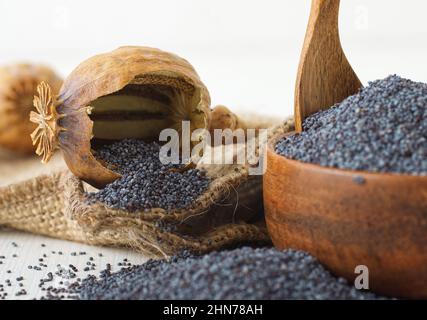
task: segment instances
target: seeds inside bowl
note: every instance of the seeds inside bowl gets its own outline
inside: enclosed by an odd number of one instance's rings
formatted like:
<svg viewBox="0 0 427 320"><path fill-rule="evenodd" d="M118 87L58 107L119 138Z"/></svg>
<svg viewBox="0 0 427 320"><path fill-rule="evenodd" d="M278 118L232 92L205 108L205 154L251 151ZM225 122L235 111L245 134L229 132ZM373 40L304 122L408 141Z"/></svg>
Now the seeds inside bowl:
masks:
<svg viewBox="0 0 427 320"><path fill-rule="evenodd" d="M288 158L335 168L379 172L386 172L417 175L427 175L427 84L404 79L395 74L384 79L372 82L355 95L351 96L328 110L319 112L309 117L303 122L303 133L286 137L277 143L276 152Z"/></svg>
<svg viewBox="0 0 427 320"><path fill-rule="evenodd" d="M86 193L89 203L101 202L109 207L128 211L147 210L154 208L162 208L168 211L175 209L181 209L189 207L208 187L210 180L201 170L192 169L180 172L170 170L183 167L179 164L163 164L159 159L160 145L154 142L148 143L141 140L127 139L110 145L106 145L97 150L96 154L97 158L111 166L123 176L98 192Z"/></svg>

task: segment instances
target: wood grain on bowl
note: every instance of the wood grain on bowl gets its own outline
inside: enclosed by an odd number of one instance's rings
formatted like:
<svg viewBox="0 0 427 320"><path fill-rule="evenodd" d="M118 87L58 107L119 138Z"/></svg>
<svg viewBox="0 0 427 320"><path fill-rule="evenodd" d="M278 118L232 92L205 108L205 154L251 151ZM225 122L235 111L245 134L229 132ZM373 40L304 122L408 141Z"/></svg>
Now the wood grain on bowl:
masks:
<svg viewBox="0 0 427 320"><path fill-rule="evenodd" d="M315 256L335 274L353 281L356 276L355 269L357 265L366 265L369 270L370 288L376 292L392 296L414 298L427 298L427 176L415 176L392 174L381 174L328 168L288 159L275 153L274 147L277 141L284 136L280 135L270 141L267 153L267 170L264 176L264 201L268 228L275 246L280 249L289 248L304 250Z"/></svg>

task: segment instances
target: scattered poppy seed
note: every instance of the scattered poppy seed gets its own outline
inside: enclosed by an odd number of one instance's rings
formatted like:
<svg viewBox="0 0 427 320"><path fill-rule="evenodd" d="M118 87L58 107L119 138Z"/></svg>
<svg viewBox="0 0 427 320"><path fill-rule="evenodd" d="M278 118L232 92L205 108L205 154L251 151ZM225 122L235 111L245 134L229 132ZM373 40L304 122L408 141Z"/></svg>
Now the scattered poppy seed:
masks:
<svg viewBox="0 0 427 320"><path fill-rule="evenodd" d="M366 180L365 181L364 177L360 176L355 176L353 179L353 181L357 184L361 185L365 184Z"/></svg>

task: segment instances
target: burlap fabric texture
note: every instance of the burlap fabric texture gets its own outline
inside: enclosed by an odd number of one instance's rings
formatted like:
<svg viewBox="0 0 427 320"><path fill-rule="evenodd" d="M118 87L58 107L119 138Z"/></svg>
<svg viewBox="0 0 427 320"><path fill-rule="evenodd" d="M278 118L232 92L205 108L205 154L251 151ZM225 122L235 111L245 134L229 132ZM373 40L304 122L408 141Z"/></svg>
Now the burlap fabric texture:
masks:
<svg viewBox="0 0 427 320"><path fill-rule="evenodd" d="M168 213L161 209L153 209L148 212L140 212L132 213L108 208L100 203L89 205L85 200L85 184L66 170L41 176L19 183L0 188L0 225L51 237L97 245L130 247L149 255L159 257L172 255L184 250L202 253L243 244L257 243L261 244L270 242L264 223L262 203L262 176L253 176L248 174L248 165L202 165L207 174L212 180L209 189L188 209ZM293 130L293 121L289 119L280 125L269 130L269 135Z"/></svg>

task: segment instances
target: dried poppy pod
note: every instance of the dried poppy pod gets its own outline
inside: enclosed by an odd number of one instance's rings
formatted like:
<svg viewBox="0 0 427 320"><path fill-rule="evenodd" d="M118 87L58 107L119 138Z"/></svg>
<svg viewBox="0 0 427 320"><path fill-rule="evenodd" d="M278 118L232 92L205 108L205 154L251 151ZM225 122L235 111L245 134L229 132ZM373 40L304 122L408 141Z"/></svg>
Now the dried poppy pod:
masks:
<svg viewBox="0 0 427 320"><path fill-rule="evenodd" d="M6 149L23 154L30 154L34 152L34 148L30 136L31 132L37 127L29 121L29 115L32 109L34 95L38 84L42 81L49 83L55 93L59 92L62 80L53 70L46 66L29 64L14 64L0 67L0 146Z"/></svg>
<svg viewBox="0 0 427 320"><path fill-rule="evenodd" d="M43 162L49 161L53 150L58 146L62 150L64 158L70 170L78 177L96 187L101 188L117 179L121 176L112 170L108 165L98 160L92 150L96 143L120 140L127 138L141 139L146 141L157 140L161 131L167 128L175 129L180 133L183 119L191 122L191 130L202 128L209 129L210 101L209 94L193 67L185 60L173 54L156 49L144 47L123 47L108 53L94 56L78 66L65 81L57 98L52 97L48 86L41 84L39 88L39 96L35 98L34 103L38 113L32 113L31 120L39 125L32 135L34 143L38 145L37 153L43 157Z"/></svg>
<svg viewBox="0 0 427 320"><path fill-rule="evenodd" d="M215 129L230 129L234 130L239 128L244 129L248 128L245 122L233 113L226 107L222 105L218 105L212 110L211 115L211 122L210 127L211 131L211 135Z"/></svg>

